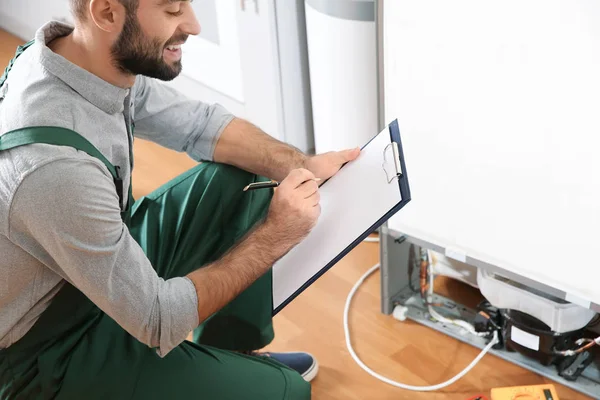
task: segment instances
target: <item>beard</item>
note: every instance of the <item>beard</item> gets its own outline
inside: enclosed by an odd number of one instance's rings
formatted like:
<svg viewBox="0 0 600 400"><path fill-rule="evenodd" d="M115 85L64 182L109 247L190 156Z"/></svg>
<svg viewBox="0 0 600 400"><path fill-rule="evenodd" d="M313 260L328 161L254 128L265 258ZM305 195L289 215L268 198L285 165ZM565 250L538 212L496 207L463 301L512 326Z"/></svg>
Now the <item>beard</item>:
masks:
<svg viewBox="0 0 600 400"><path fill-rule="evenodd" d="M185 41L187 35L171 39L164 45L158 39L145 36L134 12L128 12L123 29L117 40L111 48L111 52L115 65L123 72L135 75L142 75L161 80L168 81L172 80L180 74L182 70L181 59L170 65L163 58L163 52L165 48L174 43Z"/></svg>

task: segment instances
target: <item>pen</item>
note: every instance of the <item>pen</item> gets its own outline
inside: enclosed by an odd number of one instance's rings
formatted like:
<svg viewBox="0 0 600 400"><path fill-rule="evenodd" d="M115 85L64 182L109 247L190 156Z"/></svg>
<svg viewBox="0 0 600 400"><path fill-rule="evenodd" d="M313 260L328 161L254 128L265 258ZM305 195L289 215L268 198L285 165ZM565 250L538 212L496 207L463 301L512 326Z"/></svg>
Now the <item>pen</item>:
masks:
<svg viewBox="0 0 600 400"><path fill-rule="evenodd" d="M243 190L244 191L259 189L266 188L273 188L279 186L279 182L272 180L270 181L258 182L252 183L246 186Z"/></svg>
<svg viewBox="0 0 600 400"><path fill-rule="evenodd" d="M247 191L251 190L267 188L274 188L279 186L279 182L272 180L271 181L267 181L259 182L252 183L244 187L243 191ZM320 177L313 180L317 182L321 181Z"/></svg>

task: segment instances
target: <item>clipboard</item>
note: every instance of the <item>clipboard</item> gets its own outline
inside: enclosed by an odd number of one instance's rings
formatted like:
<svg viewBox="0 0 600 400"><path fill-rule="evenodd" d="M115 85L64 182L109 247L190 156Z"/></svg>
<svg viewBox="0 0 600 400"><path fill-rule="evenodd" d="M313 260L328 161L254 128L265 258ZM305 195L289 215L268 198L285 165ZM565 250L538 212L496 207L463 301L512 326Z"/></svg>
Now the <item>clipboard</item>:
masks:
<svg viewBox="0 0 600 400"><path fill-rule="evenodd" d="M385 222L410 202L411 196L398 122L394 120L383 130L362 147L361 154L357 159L344 165L338 173L321 185L321 215L316 225L307 237L273 265L273 315L275 315Z"/></svg>

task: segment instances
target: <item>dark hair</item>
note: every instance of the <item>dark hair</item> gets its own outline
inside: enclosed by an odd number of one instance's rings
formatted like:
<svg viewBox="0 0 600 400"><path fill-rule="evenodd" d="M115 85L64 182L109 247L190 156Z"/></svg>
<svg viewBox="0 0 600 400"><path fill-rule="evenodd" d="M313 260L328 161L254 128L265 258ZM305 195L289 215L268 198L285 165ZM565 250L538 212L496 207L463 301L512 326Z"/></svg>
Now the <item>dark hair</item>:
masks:
<svg viewBox="0 0 600 400"><path fill-rule="evenodd" d="M86 16L86 9L88 5L90 0L70 0L71 9L75 17L80 20L85 20ZM126 9L129 14L134 13L137 9L140 0L118 0Z"/></svg>

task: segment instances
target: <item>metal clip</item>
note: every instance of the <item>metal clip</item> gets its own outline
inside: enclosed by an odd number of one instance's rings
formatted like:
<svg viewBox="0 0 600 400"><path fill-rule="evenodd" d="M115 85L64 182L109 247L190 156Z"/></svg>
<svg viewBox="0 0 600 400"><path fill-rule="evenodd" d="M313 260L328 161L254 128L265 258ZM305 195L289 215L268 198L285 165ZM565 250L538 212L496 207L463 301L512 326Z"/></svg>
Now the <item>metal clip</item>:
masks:
<svg viewBox="0 0 600 400"><path fill-rule="evenodd" d="M398 145L396 142L392 142L385 147L383 151L383 155L384 161L382 166L387 178L388 183L390 183L395 179L400 179L402 176L402 170L399 158L399 154ZM390 178L388 171L386 167L387 163L387 155L386 157L387 152L390 147L392 148L393 157L396 173Z"/></svg>

